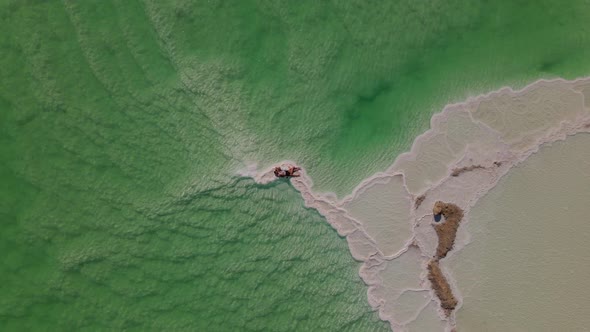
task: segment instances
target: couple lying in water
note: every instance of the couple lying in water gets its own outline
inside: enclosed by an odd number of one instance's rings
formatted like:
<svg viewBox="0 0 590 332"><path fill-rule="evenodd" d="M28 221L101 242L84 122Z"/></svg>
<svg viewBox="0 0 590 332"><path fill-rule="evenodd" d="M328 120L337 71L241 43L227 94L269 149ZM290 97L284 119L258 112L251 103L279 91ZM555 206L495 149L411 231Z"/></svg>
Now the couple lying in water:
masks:
<svg viewBox="0 0 590 332"><path fill-rule="evenodd" d="M276 177L298 177L301 175L297 172L302 169L299 167L288 165L281 165L283 166L278 166L274 168L274 173Z"/></svg>

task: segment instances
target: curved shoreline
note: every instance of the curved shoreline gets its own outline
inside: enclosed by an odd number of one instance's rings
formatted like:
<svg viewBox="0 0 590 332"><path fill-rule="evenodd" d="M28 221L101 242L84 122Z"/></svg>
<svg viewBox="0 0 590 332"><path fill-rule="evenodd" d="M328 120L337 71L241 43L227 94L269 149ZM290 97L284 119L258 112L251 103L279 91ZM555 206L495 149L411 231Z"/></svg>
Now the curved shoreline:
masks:
<svg viewBox="0 0 590 332"><path fill-rule="evenodd" d="M384 283L393 281L382 278L383 268L405 254L413 244L418 248L425 260L422 264L422 272L417 277L422 288L431 290L431 301L436 301L442 307L439 313L440 319L446 320L446 325L449 330L455 327L453 309L458 310L462 304L459 292L454 292L459 300L445 302L437 294L434 283L425 271L441 271L439 259L447 255L448 249L440 258L441 252L437 252L439 236L436 227L421 227L432 223L433 212L428 210L439 200L452 201L464 211L463 223L467 223L470 208L502 178L511 168L525 160L545 144L564 139L579 132L590 132L590 78L579 78L572 81L562 79L538 80L519 90L506 87L468 99L464 102L447 105L441 112L432 116L429 129L416 138L409 152L401 153L386 171L377 173L362 181L351 193L340 200L332 193L313 193L313 183L303 170L302 177L291 179L292 184L301 194L307 207L317 209L339 233L347 239L353 258L363 262L359 275L369 287L368 293L369 301L373 308L379 311L380 318L389 321L393 329L409 324L396 321L395 315L387 306L398 299L400 295L391 297L382 290ZM406 211L407 225L402 217L375 225L373 231L364 210L355 215L351 214L350 204L371 202L366 196L374 192L378 198L379 194L392 195L394 204L406 208L405 199L411 200L410 208ZM518 118L528 111L533 119L538 116L539 126L511 131L492 116L509 117L511 102L515 103L514 123L529 120ZM379 230L389 231L388 227L409 228L411 235L405 242L394 245L383 242ZM266 183L274 180L269 174L270 168L259 173L253 169L245 175L253 177L258 183ZM461 250L469 241L469 234L461 234L461 240L455 241L455 233L452 241L456 251ZM393 177L400 178L395 195L384 191ZM425 259L438 255L436 270ZM451 278L448 282L448 289L459 289ZM459 133L448 128L454 120ZM379 207L385 209L392 208L384 204ZM461 137L463 129L469 133ZM548 114L547 120L539 116ZM424 170L427 165L433 168Z"/></svg>

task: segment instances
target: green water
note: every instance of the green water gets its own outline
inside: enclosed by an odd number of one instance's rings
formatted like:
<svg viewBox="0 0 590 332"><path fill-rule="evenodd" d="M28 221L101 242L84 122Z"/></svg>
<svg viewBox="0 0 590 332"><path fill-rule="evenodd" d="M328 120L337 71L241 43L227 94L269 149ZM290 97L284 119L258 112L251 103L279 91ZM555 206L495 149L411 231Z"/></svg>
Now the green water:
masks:
<svg viewBox="0 0 590 332"><path fill-rule="evenodd" d="M358 266L347 251L346 243L313 211L305 209L296 192L286 182L263 187L233 175L251 161L266 165L285 158L301 161L319 188L345 194L361 179L387 166L428 124L429 117L446 103L508 84L518 86L540 77L576 77L590 73L590 5L586 2L515 1L471 2L394 1L384 2L350 1L0 1L0 7L0 246L3 257L0 266L0 324L3 330L302 330L340 330L363 331L387 329L366 304L366 289L357 276Z"/></svg>

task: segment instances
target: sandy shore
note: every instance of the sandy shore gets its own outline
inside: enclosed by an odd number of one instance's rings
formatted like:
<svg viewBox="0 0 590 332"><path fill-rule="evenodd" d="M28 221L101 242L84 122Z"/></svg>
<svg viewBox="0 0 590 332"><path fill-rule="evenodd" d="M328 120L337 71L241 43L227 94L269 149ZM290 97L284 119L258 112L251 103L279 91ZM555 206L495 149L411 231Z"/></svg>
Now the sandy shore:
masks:
<svg viewBox="0 0 590 332"><path fill-rule="evenodd" d="M393 329L404 329L415 324L418 319L426 321L432 329L440 329L436 322L440 320L447 331L456 327L456 308L461 308L460 285L455 283L452 275L445 275L447 260L465 248L471 237L462 225L469 225L470 209L514 167L539 150L541 146L565 139L577 133L590 132L590 78L572 81L558 80L540 80L518 91L506 88L470 99L463 103L449 105L440 113L433 116L430 129L415 140L411 151L400 155L388 170L370 177L359 184L351 194L339 200L334 194L313 192L311 179L303 172L303 177L291 179L293 186L300 191L306 205L319 211L341 236L346 236L353 257L363 263L360 272L361 277L369 287L368 293L369 303L378 311L381 318L390 322ZM244 173L262 184L274 180L270 167L264 170L251 169ZM449 217L441 224L434 224L432 208L438 200L453 203L442 208ZM429 320L424 316L433 301L439 306L437 320ZM400 319L396 309L401 307L413 313L410 320ZM430 293L424 298L402 296L409 291ZM412 301L403 302L406 297Z"/></svg>

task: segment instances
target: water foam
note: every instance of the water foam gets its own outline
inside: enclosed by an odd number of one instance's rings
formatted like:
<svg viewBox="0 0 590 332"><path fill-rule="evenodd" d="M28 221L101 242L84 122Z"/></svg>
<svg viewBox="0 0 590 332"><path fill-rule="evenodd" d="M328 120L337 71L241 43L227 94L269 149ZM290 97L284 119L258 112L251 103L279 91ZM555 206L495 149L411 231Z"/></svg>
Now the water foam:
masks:
<svg viewBox="0 0 590 332"><path fill-rule="evenodd" d="M406 330L415 326L444 326L448 331L455 327L455 314L448 316L439 308L437 318L430 317L438 300L431 290L426 275L426 261L434 255L438 240L432 225L433 216L432 207L437 200L452 202L465 211L464 223L468 222L470 208L512 168L537 151L541 145L560 140L580 132L590 132L590 77L571 81L561 79L537 81L517 92L507 87L460 103L448 105L431 119L431 129L416 138L410 151L399 155L391 167L366 179L355 188L351 194L339 200L332 193L317 193L312 190L313 183L303 170L301 178L291 178L292 184L301 194L307 207L317 209L340 235L346 238L353 257L363 263L359 275L369 287L368 300L372 307L378 311L381 319L389 321L393 330ZM470 242L469 234L460 226L454 248L449 257ZM271 167L252 176L261 184L275 180ZM460 288L446 271L444 258L441 266L461 305ZM425 294L430 294L423 302L419 297ZM254 174L251 168L246 174Z"/></svg>

